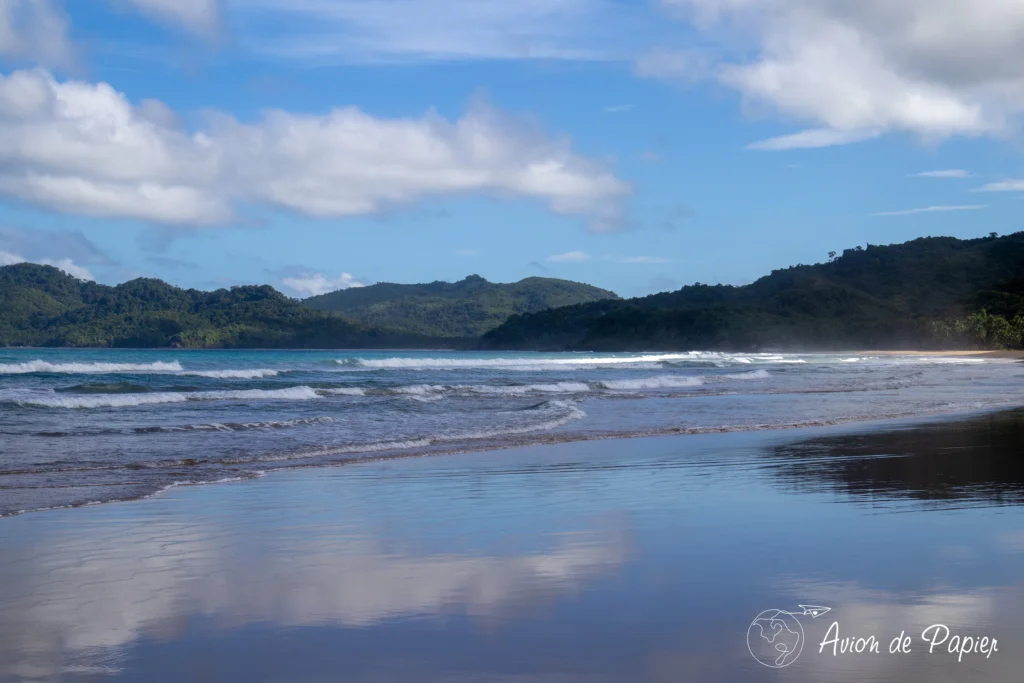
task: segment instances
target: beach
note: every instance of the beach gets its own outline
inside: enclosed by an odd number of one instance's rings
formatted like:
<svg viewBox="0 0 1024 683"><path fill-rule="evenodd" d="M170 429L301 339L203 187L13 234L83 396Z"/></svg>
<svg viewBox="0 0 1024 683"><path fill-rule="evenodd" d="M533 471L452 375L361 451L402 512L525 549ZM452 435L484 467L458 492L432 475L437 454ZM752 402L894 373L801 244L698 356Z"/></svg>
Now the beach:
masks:
<svg viewBox="0 0 1024 683"><path fill-rule="evenodd" d="M0 522L0 680L165 681L816 681L1012 681L1020 670L1024 606L1021 579L1024 562L1024 473L1017 458L1024 435L1024 413L1004 412L767 432L741 432L540 445L491 452L358 463L339 467L291 469L236 483L177 487L143 500L19 515ZM766 609L800 613L800 604L829 607L821 617L799 616L805 640L797 658L779 670L760 664L748 646L749 630ZM929 652L921 633L935 623L957 634L998 639L991 655ZM876 636L880 653L846 654L818 648L835 622L842 636ZM909 652L888 653L890 641L904 632L913 639Z"/></svg>

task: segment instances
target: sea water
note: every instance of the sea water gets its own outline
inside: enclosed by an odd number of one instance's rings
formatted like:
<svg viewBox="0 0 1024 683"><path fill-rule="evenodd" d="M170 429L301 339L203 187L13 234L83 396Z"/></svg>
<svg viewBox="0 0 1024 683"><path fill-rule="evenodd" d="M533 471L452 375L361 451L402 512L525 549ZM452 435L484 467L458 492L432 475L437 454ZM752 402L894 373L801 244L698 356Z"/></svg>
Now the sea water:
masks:
<svg viewBox="0 0 1024 683"><path fill-rule="evenodd" d="M779 429L893 418L977 412L1024 405L1024 367L1011 359L970 356L870 356L846 354L609 353L517 353L330 351L50 350L0 350L0 515L146 496L175 485L217 482L256 477L271 469L341 464L357 460L490 450L528 444L662 434Z"/></svg>

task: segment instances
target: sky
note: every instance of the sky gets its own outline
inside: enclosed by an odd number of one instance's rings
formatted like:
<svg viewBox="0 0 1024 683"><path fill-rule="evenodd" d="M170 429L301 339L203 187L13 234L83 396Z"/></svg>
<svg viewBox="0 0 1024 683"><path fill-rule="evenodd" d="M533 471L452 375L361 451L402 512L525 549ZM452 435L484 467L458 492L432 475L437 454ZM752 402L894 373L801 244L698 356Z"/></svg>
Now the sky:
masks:
<svg viewBox="0 0 1024 683"><path fill-rule="evenodd" d="M777 268L826 260L830 251L942 234L964 238L1018 231L1024 188L1021 123L1024 102L1024 2L1019 0L259 0L0 0L0 265L26 261L55 265L76 276L112 284L143 276L204 289L265 282L297 297L377 282L455 281L473 273L501 283L539 275L583 281L632 297L701 282L744 285Z"/></svg>

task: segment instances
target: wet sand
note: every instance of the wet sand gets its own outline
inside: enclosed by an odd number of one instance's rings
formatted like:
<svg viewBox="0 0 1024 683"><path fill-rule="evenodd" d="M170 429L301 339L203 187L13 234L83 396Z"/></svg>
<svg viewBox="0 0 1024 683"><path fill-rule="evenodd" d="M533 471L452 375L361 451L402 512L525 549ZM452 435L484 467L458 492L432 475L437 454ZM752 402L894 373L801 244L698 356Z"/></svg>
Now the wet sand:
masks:
<svg viewBox="0 0 1024 683"><path fill-rule="evenodd" d="M916 350L912 351L900 350L872 350L854 352L854 355L871 356L910 356L933 357L958 357L1003 358L1024 358L1024 351L1018 350L988 350L966 351L930 351Z"/></svg>
<svg viewBox="0 0 1024 683"><path fill-rule="evenodd" d="M152 499L0 518L0 681L283 681L574 683L578 682L775 681L839 682L1016 681L1024 664L1024 412L1014 412L949 422L902 422L783 432L728 433L550 445L505 451L277 472L255 481L173 489ZM798 604L832 608L820 618L798 616L804 647L783 670L760 665L772 651L747 646L753 619L764 610L801 611ZM997 652L956 657L943 646L930 655L921 631L940 622L955 634L998 639ZM841 636L877 637L880 653L842 654L818 647L834 622ZM910 653L889 654L889 644L903 630L911 639Z"/></svg>

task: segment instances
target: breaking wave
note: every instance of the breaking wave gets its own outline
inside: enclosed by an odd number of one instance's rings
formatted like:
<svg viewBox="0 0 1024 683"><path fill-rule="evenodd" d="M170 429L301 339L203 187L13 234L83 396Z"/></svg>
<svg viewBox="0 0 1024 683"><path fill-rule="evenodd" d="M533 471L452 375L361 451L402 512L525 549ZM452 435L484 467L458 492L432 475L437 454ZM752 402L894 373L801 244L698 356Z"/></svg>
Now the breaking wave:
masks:
<svg viewBox="0 0 1024 683"><path fill-rule="evenodd" d="M722 353L704 352L647 354L624 356L602 356L587 354L571 354L557 358L548 357L486 358L429 358L403 357L374 359L360 358L336 359L335 364L350 369L406 370L491 369L522 371L560 370L584 367L590 368L623 365L653 365L676 362L681 363L699 362L710 363L803 363L803 360L781 355L754 355L742 356Z"/></svg>
<svg viewBox="0 0 1024 683"><path fill-rule="evenodd" d="M160 361L146 364L124 363L55 363L39 360L27 361L29 362L10 364L0 364L0 375L7 374L22 374L41 373L64 374L107 374L130 373L171 373L184 371L182 367L177 361L169 362Z"/></svg>
<svg viewBox="0 0 1024 683"><path fill-rule="evenodd" d="M28 407L79 409L131 407L156 404L179 403L191 401L226 400L307 400L320 398L321 394L306 385L292 388L269 390L238 390L191 392L156 392L140 394L125 394L46 396L22 398L14 401L20 405Z"/></svg>
<svg viewBox="0 0 1024 683"><path fill-rule="evenodd" d="M185 368L177 361L159 361L151 363L53 363L41 360L35 360L22 363L0 364L0 375L37 374L169 374L173 375L203 377L217 379L257 379L277 376L280 371L266 368L247 369L190 370Z"/></svg>

